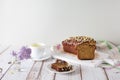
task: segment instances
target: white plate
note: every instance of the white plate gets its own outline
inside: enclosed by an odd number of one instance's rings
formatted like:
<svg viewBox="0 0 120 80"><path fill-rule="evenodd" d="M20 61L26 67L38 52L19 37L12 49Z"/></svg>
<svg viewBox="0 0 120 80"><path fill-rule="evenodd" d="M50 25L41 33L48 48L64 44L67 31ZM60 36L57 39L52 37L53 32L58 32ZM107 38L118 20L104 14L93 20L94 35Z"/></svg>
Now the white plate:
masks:
<svg viewBox="0 0 120 80"><path fill-rule="evenodd" d="M51 68L51 64L50 63L47 67L49 71L50 71L54 73L65 74L73 72L76 70L76 67L72 65L73 69L69 71L61 72L55 70Z"/></svg>

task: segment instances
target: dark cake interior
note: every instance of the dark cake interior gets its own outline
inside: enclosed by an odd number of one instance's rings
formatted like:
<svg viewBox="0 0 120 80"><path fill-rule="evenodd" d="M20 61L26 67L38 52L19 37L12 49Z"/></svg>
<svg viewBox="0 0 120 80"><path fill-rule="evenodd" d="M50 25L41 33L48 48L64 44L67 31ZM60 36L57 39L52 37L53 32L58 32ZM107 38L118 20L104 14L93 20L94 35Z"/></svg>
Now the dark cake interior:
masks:
<svg viewBox="0 0 120 80"><path fill-rule="evenodd" d="M57 58L56 62L51 64L51 68L57 70L55 71L63 72L72 70L72 65L70 65L65 61L58 59Z"/></svg>

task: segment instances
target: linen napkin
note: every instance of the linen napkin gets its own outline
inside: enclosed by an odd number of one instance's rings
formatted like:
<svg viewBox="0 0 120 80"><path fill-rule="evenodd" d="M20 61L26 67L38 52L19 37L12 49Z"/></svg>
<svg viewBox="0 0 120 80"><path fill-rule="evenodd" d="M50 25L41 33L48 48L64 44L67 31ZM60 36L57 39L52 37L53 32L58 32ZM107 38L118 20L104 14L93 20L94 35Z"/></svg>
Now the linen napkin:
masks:
<svg viewBox="0 0 120 80"><path fill-rule="evenodd" d="M96 43L97 49L95 49L99 52L103 53L103 57L105 55L107 55L107 58L104 58L101 64L97 65L97 66L101 67L105 67L106 69L106 67L113 68L119 68L120 66L120 45L117 46L111 42L104 40L102 41L97 41L97 45Z"/></svg>
<svg viewBox="0 0 120 80"><path fill-rule="evenodd" d="M81 60L77 59L77 57L73 55L65 54L66 52L63 51L62 46L61 44L58 44L53 47L53 54L54 52L53 56L52 54L53 58L61 59L69 62L72 63L83 65L87 66L96 67L100 67L107 68L105 67L109 68L108 67L110 68L115 67L113 68L118 67L119 67L120 63L120 46L116 46L116 45L109 41L103 40L99 40L101 41L97 41L96 45L96 49L95 54L96 56L94 60Z"/></svg>

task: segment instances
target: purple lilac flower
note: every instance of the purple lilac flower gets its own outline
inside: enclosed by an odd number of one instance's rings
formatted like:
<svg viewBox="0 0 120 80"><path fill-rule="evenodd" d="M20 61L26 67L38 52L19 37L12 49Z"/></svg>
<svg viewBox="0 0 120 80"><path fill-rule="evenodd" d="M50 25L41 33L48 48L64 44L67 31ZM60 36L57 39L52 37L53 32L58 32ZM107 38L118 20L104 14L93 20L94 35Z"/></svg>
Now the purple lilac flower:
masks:
<svg viewBox="0 0 120 80"><path fill-rule="evenodd" d="M17 52L13 51L12 54L14 56L18 56L16 57L20 60L27 59L31 58L30 53L31 55L31 49L24 46Z"/></svg>
<svg viewBox="0 0 120 80"><path fill-rule="evenodd" d="M27 59L31 58L30 53L31 55L31 49L29 48L25 48L27 47L23 46L18 53L18 57L20 60Z"/></svg>
<svg viewBox="0 0 120 80"><path fill-rule="evenodd" d="M61 47L61 45L59 44L55 47L59 50Z"/></svg>
<svg viewBox="0 0 120 80"><path fill-rule="evenodd" d="M12 55L15 56L17 56L17 53L14 51L12 51Z"/></svg>

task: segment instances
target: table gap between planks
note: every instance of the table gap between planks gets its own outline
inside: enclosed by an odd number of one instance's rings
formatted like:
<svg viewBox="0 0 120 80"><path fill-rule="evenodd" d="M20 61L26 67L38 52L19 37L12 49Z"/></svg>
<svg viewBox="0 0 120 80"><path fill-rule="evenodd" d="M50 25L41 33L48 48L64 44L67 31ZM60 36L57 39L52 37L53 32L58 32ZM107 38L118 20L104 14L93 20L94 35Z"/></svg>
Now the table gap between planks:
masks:
<svg viewBox="0 0 120 80"><path fill-rule="evenodd" d="M59 74L51 72L48 70L47 66L52 63L55 62L55 59L51 58L47 60L41 61L34 61L30 59L28 60L23 61L20 67L24 68L24 70L22 71L18 71L14 70L16 66L15 64L8 64L12 59L12 58L11 54L10 54L12 50L17 50L18 48L19 47L11 46L6 46L0 45L0 68L4 69L3 70L1 74L0 72L0 80L120 80L120 70L116 69L106 69L93 67L89 67L80 65L75 66L78 68L73 72L68 74Z"/></svg>

